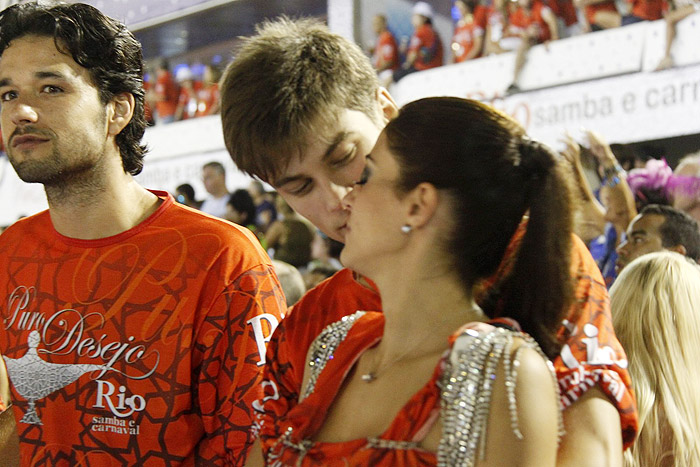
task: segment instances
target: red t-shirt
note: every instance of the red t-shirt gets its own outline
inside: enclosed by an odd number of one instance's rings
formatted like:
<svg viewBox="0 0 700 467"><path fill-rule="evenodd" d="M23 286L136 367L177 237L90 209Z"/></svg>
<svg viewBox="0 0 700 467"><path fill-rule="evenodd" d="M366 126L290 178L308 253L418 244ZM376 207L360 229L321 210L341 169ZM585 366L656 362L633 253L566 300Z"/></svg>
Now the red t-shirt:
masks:
<svg viewBox="0 0 700 467"><path fill-rule="evenodd" d="M486 30L488 16L491 8L480 3L475 6L473 14L474 18L474 23L480 28L484 31Z"/></svg>
<svg viewBox="0 0 700 467"><path fill-rule="evenodd" d="M561 393L561 402L564 408L570 406L590 388L597 386L608 396L620 414L623 442L626 447L632 444L637 430L637 412L627 368L626 356L614 333L610 311L608 294L599 270L583 242L574 236L571 261L572 275L576 280L574 300L558 334L566 344L554 362ZM278 421L298 404L308 349L314 339L327 325L359 310L380 310L380 299L373 290L356 282L352 272L345 269L310 291L293 308L274 334L269 345L264 380L265 396L256 406L265 429L261 438L264 449L269 450L282 434ZM479 284L476 289L477 301L483 299L486 291L510 270L527 225L523 222L514 236L497 273L490 279Z"/></svg>
<svg viewBox="0 0 700 467"><path fill-rule="evenodd" d="M424 24L417 29L410 41L408 53L416 53L416 59L413 66L418 71L442 66L443 62L443 48L442 43L438 35L430 25Z"/></svg>
<svg viewBox="0 0 700 467"><path fill-rule="evenodd" d="M554 12L563 19L566 26L571 26L578 23L578 19L576 9L573 4L573 0L558 0L558 12ZM552 5L552 3L549 4Z"/></svg>
<svg viewBox="0 0 700 467"><path fill-rule="evenodd" d="M396 70L399 66L399 56L398 47L395 39L389 30L383 32L378 36L373 57L373 63L376 69L381 70L387 69Z"/></svg>
<svg viewBox="0 0 700 467"><path fill-rule="evenodd" d="M204 116L212 114L212 110L216 105L220 99L220 95L218 83L213 83L207 86L203 86L200 90L197 91L197 98L198 102L197 107L196 116Z"/></svg>
<svg viewBox="0 0 700 467"><path fill-rule="evenodd" d="M485 30L478 26L475 20L470 21L461 21L457 23L452 40L452 49L455 63L463 62L471 51L474 45L475 38L482 37ZM481 55L478 53L475 58Z"/></svg>
<svg viewBox="0 0 700 467"><path fill-rule="evenodd" d="M543 42L551 39L551 33L547 24L544 20L542 16L545 11L551 12L551 10L540 1L536 0L532 4L530 9L519 7L512 12L509 19L510 27L515 31L522 33L535 24L538 30L537 41Z"/></svg>
<svg viewBox="0 0 700 467"><path fill-rule="evenodd" d="M177 107L179 95L178 86L173 80L171 74L168 72L159 72L155 87L155 92L158 99L156 103L156 109L159 118L165 118L174 116Z"/></svg>
<svg viewBox="0 0 700 467"><path fill-rule="evenodd" d="M663 0L632 0L632 9L631 14L642 19L651 21L660 20L663 16L663 12L667 7L667 3Z"/></svg>
<svg viewBox="0 0 700 467"><path fill-rule="evenodd" d="M169 194L155 192L163 201L156 211L139 225L118 235L96 240L81 240L64 237L54 230L48 210L17 222L0 237L0 300L3 325L0 329L0 350L7 366L23 464L61 466L90 465L242 465L253 440L251 404L262 396L260 381L264 360L265 342L285 307L284 298L269 259L254 236L247 230L175 203Z"/></svg>
<svg viewBox="0 0 700 467"><path fill-rule="evenodd" d="M595 16L598 11L607 11L611 12L618 13L614 0L597 3L586 6L584 10L587 21L591 25L595 24Z"/></svg>

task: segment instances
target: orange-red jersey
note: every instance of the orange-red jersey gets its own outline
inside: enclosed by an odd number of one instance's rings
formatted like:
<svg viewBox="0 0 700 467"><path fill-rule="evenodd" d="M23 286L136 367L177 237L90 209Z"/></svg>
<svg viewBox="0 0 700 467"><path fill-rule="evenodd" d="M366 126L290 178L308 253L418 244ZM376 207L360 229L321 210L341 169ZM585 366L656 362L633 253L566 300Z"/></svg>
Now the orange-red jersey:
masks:
<svg viewBox="0 0 700 467"><path fill-rule="evenodd" d="M661 19L663 17L663 13L668 7L667 2L663 0L631 0L632 6L631 14L644 20L653 21Z"/></svg>
<svg viewBox="0 0 700 467"><path fill-rule="evenodd" d="M179 92L177 84L174 81L170 73L166 71L163 71L158 74L154 90L158 99L156 102L156 109L159 118L165 118L174 116L178 104Z"/></svg>
<svg viewBox="0 0 700 467"><path fill-rule="evenodd" d="M452 50L455 63L463 62L472 50L476 38L484 36L484 31L473 19L470 21L462 21L458 22L455 28L452 40ZM479 52L474 58L480 56Z"/></svg>
<svg viewBox="0 0 700 467"><path fill-rule="evenodd" d="M584 9L585 16L587 21L591 25L595 24L595 16L598 11L607 11L611 12L618 13L614 0L610 0L602 2L588 5Z"/></svg>
<svg viewBox="0 0 700 467"><path fill-rule="evenodd" d="M627 368L626 356L613 331L607 290L596 264L582 241L574 235L572 250L571 269L575 282L574 300L557 335L565 344L554 362L561 395L560 401L563 407L570 406L592 387L599 387L616 407L620 415L623 442L626 448L633 442L637 429L637 412ZM281 420L297 406L309 347L316 336L329 324L358 310L379 310L380 299L372 289L361 285L354 279L352 272L346 269L312 289L291 311L275 332L269 345L264 385L265 397L256 405L263 428L261 439L267 453L283 435ZM484 299L486 291L490 289L510 271L527 225L524 221L514 235L498 270L493 277L478 284L475 296L478 302Z"/></svg>
<svg viewBox="0 0 700 467"><path fill-rule="evenodd" d="M548 25L543 18L543 14L546 10L551 14L551 9L538 0L535 0L530 8L517 7L510 15L509 20L509 25L512 30L522 33L532 26L536 26L538 31L537 40L543 42L551 39L551 32Z"/></svg>
<svg viewBox="0 0 700 467"><path fill-rule="evenodd" d="M196 115L197 117L202 116L211 115L213 110L217 105L220 98L220 93L218 83L212 83L206 86L202 85L201 89L197 90L197 108Z"/></svg>
<svg viewBox="0 0 700 467"><path fill-rule="evenodd" d="M54 230L48 210L17 222L0 236L0 350L8 370L23 463L27 465L242 465L254 439L252 402L261 397L261 375L266 341L285 307L284 298L269 259L254 236L246 230L175 203L170 195L156 191L162 202L155 212L139 225L116 236L94 240L80 240L63 236Z"/></svg>
<svg viewBox="0 0 700 467"><path fill-rule="evenodd" d="M442 42L432 26L425 24L417 28L409 43L409 53L416 53L416 58L413 64L414 68L419 71L432 68L438 67L443 65L443 54L444 54Z"/></svg>
<svg viewBox="0 0 700 467"><path fill-rule="evenodd" d="M385 30L378 36L372 60L374 67L378 70L382 70L386 69L395 70L399 68L399 52L397 44L393 35L390 31Z"/></svg>

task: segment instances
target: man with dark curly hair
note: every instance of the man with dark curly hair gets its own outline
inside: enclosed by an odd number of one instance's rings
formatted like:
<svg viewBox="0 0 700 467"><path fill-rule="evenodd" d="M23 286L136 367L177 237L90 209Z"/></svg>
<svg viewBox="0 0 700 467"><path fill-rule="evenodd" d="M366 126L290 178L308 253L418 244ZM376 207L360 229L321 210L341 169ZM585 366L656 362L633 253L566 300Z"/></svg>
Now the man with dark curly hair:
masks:
<svg viewBox="0 0 700 467"><path fill-rule="evenodd" d="M168 193L146 190L132 178L142 170L145 147L140 143L145 130L142 48L125 26L86 4L46 6L33 3L12 6L0 13L0 119L10 161L22 181L43 184L50 209L15 223L0 237L0 380L0 399L12 406L22 462L37 465L243 465L255 435L252 431L252 402L262 396L260 381L266 342L286 306L270 260L253 235L245 229L181 206Z"/></svg>

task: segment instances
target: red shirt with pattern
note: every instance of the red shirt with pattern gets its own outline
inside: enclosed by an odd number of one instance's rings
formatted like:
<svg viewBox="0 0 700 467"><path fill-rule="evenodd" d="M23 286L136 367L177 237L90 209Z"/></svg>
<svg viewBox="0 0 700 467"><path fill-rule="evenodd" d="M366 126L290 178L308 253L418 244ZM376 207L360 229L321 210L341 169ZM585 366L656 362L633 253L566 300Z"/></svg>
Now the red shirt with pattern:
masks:
<svg viewBox="0 0 700 467"><path fill-rule="evenodd" d="M475 38L484 36L484 30L479 26L474 19L468 21L461 21L457 23L452 40L452 47L455 63L464 62L472 50ZM475 58L479 57L480 53L473 57Z"/></svg>
<svg viewBox="0 0 700 467"><path fill-rule="evenodd" d="M373 64L376 69L380 71L387 69L394 70L398 69L399 65L399 53L397 43L391 31L385 30L378 36L377 41L372 59Z"/></svg>
<svg viewBox="0 0 700 467"><path fill-rule="evenodd" d="M245 229L177 204L168 193L155 192L162 200L156 211L138 226L112 237L94 240L69 239L54 230L48 210L17 222L0 237L0 351L7 366L23 464L61 466L90 465L243 465L254 438L252 403L262 395L260 382L266 341L285 308L284 297L270 262L256 238Z"/></svg>
<svg viewBox="0 0 700 467"><path fill-rule="evenodd" d="M443 65L443 46L439 37L430 24L422 24L415 32L410 41L408 53L416 53L416 58L413 64L414 68L419 71L428 69L438 67Z"/></svg>

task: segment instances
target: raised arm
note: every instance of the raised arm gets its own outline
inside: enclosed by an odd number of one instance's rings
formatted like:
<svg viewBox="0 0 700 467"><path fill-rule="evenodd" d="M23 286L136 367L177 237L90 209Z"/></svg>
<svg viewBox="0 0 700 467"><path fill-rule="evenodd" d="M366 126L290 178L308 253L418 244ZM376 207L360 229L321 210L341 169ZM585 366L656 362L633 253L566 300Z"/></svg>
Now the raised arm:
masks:
<svg viewBox="0 0 700 467"><path fill-rule="evenodd" d="M603 234L605 223L605 209L599 201L594 196L584 172L580 157L580 146L568 133L563 140L567 147L561 153L569 168L574 186L575 212L574 219L575 221L574 230L577 235L587 243L597 237Z"/></svg>

